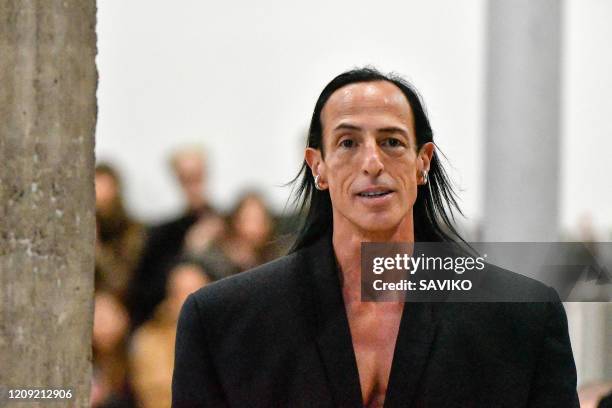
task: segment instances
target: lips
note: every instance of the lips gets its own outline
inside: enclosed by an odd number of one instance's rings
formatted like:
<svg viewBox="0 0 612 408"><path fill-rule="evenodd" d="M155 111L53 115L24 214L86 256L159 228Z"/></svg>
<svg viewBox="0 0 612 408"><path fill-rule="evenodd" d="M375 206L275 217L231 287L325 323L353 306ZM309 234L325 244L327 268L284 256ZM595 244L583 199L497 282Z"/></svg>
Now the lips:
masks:
<svg viewBox="0 0 612 408"><path fill-rule="evenodd" d="M363 197L369 198L372 197L381 197L391 193L393 192L390 190L384 190L386 191L374 192L366 192L358 193L358 196Z"/></svg>
<svg viewBox="0 0 612 408"><path fill-rule="evenodd" d="M369 198L376 198L383 197L393 192L394 191L385 187L373 187L364 190L356 194L360 197Z"/></svg>

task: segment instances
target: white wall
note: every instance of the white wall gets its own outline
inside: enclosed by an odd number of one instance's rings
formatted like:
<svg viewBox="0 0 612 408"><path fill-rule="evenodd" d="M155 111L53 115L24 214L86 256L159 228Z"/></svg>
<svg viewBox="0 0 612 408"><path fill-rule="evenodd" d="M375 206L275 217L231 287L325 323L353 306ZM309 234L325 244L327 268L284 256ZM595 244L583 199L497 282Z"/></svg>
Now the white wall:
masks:
<svg viewBox="0 0 612 408"><path fill-rule="evenodd" d="M97 137L97 159L115 162L124 175L129 206L138 216L151 220L179 210L178 195L165 161L172 147L189 142L201 142L209 150L212 160L211 192L213 201L222 207L230 204L241 189L254 185L264 190L276 208L282 208L289 190L276 187L294 177L302 158L303 140L316 99L325 84L337 74L356 65L373 64L384 70L392 70L406 75L423 94L439 144L451 160L467 214L476 215L479 211L478 194L479 142L481 125L482 63L484 9L482 0L420 2L416 1L361 3L350 1L313 1L294 4L278 1L236 3L189 1L175 2L144 0L119 1L99 0L99 119Z"/></svg>
<svg viewBox="0 0 612 408"><path fill-rule="evenodd" d="M479 221L482 205L482 148L485 0L386 1L376 2L334 1L284 2L277 0L258 2L222 2L138 0L99 0L99 113L96 150L99 159L114 162L124 174L129 208L138 216L150 221L180 211L180 198L165 162L172 147L194 142L204 144L212 156L210 193L215 204L226 208L244 187L258 186L278 210L283 207L289 191L278 186L292 178L301 160L304 136L318 92L334 75L348 68L368 63L406 75L424 95L438 142L451 161L452 173L460 188L463 207L470 223ZM563 134L560 223L565 229L574 227L581 214L590 211L604 238L612 239L612 183L608 175L612 174L612 124L610 120L612 85L612 53L608 50L612 33L612 2L605 0L566 0L564 21L563 114Z"/></svg>

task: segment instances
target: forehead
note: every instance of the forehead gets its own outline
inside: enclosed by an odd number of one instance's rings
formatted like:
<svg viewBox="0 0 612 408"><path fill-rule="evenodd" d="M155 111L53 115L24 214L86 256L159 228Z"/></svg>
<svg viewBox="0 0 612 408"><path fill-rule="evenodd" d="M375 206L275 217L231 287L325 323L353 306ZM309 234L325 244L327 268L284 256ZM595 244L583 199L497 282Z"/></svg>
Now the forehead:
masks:
<svg viewBox="0 0 612 408"><path fill-rule="evenodd" d="M364 117L371 115L378 115L388 120L396 121L412 128L413 120L412 110L405 95L395 84L387 81L373 81L350 84L335 91L329 98L322 111L321 119L324 127L342 119Z"/></svg>

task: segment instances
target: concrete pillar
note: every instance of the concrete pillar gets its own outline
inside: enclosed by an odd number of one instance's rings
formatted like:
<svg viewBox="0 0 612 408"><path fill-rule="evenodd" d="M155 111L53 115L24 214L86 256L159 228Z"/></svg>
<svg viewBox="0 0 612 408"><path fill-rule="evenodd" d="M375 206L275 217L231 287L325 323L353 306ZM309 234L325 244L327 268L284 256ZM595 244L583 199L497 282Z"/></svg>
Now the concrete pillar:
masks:
<svg viewBox="0 0 612 408"><path fill-rule="evenodd" d="M558 241L559 201L561 62L562 0L489 0L488 5L485 149L485 180L483 234L483 241ZM612 358L611 323L612 310L609 304L593 303L566 303L572 345L577 366L579 384L610 378Z"/></svg>
<svg viewBox="0 0 612 408"><path fill-rule="evenodd" d="M485 138L485 174L483 236L485 241L552 241L557 237L559 188L561 36L562 0L490 0L488 4L486 113Z"/></svg>
<svg viewBox="0 0 612 408"><path fill-rule="evenodd" d="M94 215L94 133L96 118L96 65L95 0L0 0L0 368L0 387L35 387L72 389L73 399L57 406L88 406L91 376L91 344L95 222ZM24 404L24 406L48 406L48 402Z"/></svg>

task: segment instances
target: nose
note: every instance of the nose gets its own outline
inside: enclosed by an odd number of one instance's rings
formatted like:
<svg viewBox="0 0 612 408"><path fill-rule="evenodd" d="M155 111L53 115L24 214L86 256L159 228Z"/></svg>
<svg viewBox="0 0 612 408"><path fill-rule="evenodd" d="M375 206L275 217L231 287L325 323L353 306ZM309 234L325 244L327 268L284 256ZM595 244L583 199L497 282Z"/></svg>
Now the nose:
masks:
<svg viewBox="0 0 612 408"><path fill-rule="evenodd" d="M362 171L366 174L372 176L377 176L384 170L384 165L381 157L381 153L378 144L374 142L375 143L367 143L364 147L364 155L362 165Z"/></svg>

